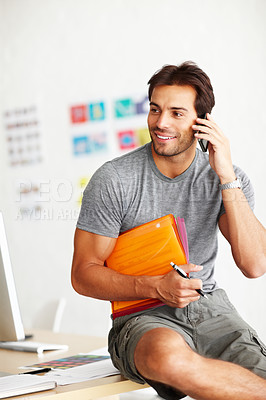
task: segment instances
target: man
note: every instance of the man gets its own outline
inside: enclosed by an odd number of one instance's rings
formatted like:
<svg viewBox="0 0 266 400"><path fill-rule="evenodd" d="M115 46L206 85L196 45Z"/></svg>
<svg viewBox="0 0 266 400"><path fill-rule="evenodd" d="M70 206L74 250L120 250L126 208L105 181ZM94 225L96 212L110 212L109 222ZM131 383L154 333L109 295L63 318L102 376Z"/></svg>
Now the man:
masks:
<svg viewBox="0 0 266 400"><path fill-rule="evenodd" d="M214 102L213 90L208 76L194 63L187 62L177 66L165 66L149 80L150 109L148 119L151 143L103 165L94 175L84 193L82 207L75 235L75 246L72 271L72 284L76 291L83 295L105 300L128 300L154 298L163 301L163 306L115 319L109 337L109 349L115 366L127 377L137 382L148 382L164 399L178 399L188 395L196 399L242 399L266 399L266 349L252 328L243 321L229 301L224 291L218 288L213 275L217 248L217 237L218 227L231 246L233 257L239 269L249 278L259 277L266 272L266 239L265 230L252 212L254 201L253 190L245 173L232 165L229 142L210 115ZM113 250L119 233L170 213L178 215L185 219L188 235L191 264L181 266L191 276L190 280L183 279L174 270L162 276L125 276L105 267L104 263ZM197 139L207 139L209 155L196 149ZM201 297L196 290L202 288L208 293L208 299ZM197 118L206 112L206 119Z"/></svg>

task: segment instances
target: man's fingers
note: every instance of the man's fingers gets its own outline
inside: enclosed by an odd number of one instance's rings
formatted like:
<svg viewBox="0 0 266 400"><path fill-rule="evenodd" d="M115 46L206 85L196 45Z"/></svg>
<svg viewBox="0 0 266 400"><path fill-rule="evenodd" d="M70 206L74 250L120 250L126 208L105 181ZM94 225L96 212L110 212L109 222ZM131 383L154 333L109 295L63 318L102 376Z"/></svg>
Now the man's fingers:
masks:
<svg viewBox="0 0 266 400"><path fill-rule="evenodd" d="M182 269L182 270L188 274L191 272L198 272L202 270L203 268L203 266L195 264L189 263L191 264L186 264L178 266Z"/></svg>

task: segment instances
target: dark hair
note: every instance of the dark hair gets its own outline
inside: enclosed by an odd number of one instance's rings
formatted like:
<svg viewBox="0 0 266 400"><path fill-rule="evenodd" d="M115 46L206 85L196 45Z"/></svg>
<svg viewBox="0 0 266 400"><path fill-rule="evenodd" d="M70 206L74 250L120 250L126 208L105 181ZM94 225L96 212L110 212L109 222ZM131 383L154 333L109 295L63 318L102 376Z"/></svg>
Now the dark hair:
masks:
<svg viewBox="0 0 266 400"><path fill-rule="evenodd" d="M178 66L172 65L166 65L163 67L152 76L148 83L149 87L148 96L149 94L149 100L151 100L152 93L155 87L162 85L169 85L190 86L194 88L196 92L196 98L194 106L198 115L206 113L210 113L212 109L215 104L215 100L212 86L209 78L206 73L199 68L193 61L187 61Z"/></svg>

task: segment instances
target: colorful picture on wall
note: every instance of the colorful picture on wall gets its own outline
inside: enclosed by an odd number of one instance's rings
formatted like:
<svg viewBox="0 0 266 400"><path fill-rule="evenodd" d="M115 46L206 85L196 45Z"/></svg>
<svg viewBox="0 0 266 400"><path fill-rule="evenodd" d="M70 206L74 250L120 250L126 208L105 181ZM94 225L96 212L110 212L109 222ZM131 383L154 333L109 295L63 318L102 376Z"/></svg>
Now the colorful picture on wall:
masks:
<svg viewBox="0 0 266 400"><path fill-rule="evenodd" d="M105 114L106 112L105 107L105 103L101 101L101 102L90 103L71 106L70 111L71 122L72 124L76 124L85 123L89 121L101 121L105 119Z"/></svg>
<svg viewBox="0 0 266 400"><path fill-rule="evenodd" d="M89 116L89 120L92 121L101 121L105 119L105 103L103 102L100 102L96 103L92 103L88 105Z"/></svg>
<svg viewBox="0 0 266 400"><path fill-rule="evenodd" d="M80 206L82 202L83 193L91 177L90 176L88 177L83 177L79 179L78 184L78 190L79 194L78 199L78 205Z"/></svg>
<svg viewBox="0 0 266 400"><path fill-rule="evenodd" d="M143 96L139 97L135 97L125 98L119 99L114 101L114 114L115 118L121 118L130 117L141 114L147 114L148 110L148 97L146 96Z"/></svg>
<svg viewBox="0 0 266 400"><path fill-rule="evenodd" d="M137 146L135 134L134 130L125 130L127 131L122 131L118 132L119 148L122 150L128 149L132 149L136 147Z"/></svg>
<svg viewBox="0 0 266 400"><path fill-rule="evenodd" d="M124 99L116 100L114 103L114 107L115 117L118 118L122 118L135 115L136 113L136 108L134 103L132 99L131 98L128 98Z"/></svg>
<svg viewBox="0 0 266 400"><path fill-rule="evenodd" d="M106 151L108 147L107 142L107 134L104 132L101 132L97 133L90 133L86 135L78 136L74 136L73 139L73 154L76 156L92 154L98 153L104 151Z"/></svg>
<svg viewBox="0 0 266 400"><path fill-rule="evenodd" d="M83 104L84 105L77 105L70 108L70 110L71 122L74 124L87 122L88 120L87 105Z"/></svg>
<svg viewBox="0 0 266 400"><path fill-rule="evenodd" d="M78 137L74 137L73 140L73 153L76 155L80 155L88 153L90 153L89 138L86 136L80 136Z"/></svg>
<svg viewBox="0 0 266 400"><path fill-rule="evenodd" d="M150 137L149 132L147 128L140 128L136 129L130 129L119 131L117 133L118 141L120 150L127 150L135 148L143 145L149 142L150 141Z"/></svg>
<svg viewBox="0 0 266 400"><path fill-rule="evenodd" d="M139 128L137 129L136 130L136 134L138 141L138 146L141 146L151 141L151 140L148 128Z"/></svg>
<svg viewBox="0 0 266 400"><path fill-rule="evenodd" d="M129 151L150 141L150 137L146 125L146 120L149 108L148 96L145 94L135 94L113 98L107 98L103 100L95 100L73 104L70 109L71 121L72 151L75 157L89 157L101 155L103 161L111 158L121 152Z"/></svg>

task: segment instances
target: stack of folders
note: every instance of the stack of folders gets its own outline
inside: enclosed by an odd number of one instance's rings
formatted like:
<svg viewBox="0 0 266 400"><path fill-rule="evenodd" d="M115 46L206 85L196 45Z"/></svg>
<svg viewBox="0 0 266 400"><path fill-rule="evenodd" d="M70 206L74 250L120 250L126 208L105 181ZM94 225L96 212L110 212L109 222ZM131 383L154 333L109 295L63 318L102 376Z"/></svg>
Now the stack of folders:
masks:
<svg viewBox="0 0 266 400"><path fill-rule="evenodd" d="M152 276L165 274L172 270L170 262L180 265L187 264L189 260L188 242L184 219L179 217L175 217L171 214L167 215L134 228L121 234L118 238L113 252L105 262L106 266L120 273L128 275L148 275ZM143 310L163 305L163 303L156 299L143 299L131 301L112 301L112 315L114 320L117 317L134 313Z"/></svg>

